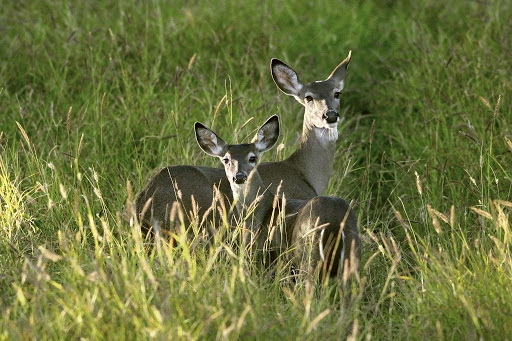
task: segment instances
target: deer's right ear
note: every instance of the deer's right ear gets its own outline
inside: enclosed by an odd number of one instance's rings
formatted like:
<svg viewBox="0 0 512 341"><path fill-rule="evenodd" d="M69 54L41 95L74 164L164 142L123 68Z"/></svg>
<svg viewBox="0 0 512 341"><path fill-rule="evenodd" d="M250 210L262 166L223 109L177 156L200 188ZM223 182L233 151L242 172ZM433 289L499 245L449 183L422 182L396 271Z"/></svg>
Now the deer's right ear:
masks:
<svg viewBox="0 0 512 341"><path fill-rule="evenodd" d="M303 84L301 83L297 74L294 70L278 59L274 58L271 61L271 72L273 80L281 91L288 95L298 97L303 86Z"/></svg>
<svg viewBox="0 0 512 341"><path fill-rule="evenodd" d="M207 154L212 156L219 157L223 155L227 144L211 130L207 128L202 124L197 121L194 126L197 141L201 149Z"/></svg>
<svg viewBox="0 0 512 341"><path fill-rule="evenodd" d="M259 129L257 135L253 141L253 142L256 147L260 152L264 152L274 147L277 142L279 137L280 131L279 117L276 115L271 116Z"/></svg>

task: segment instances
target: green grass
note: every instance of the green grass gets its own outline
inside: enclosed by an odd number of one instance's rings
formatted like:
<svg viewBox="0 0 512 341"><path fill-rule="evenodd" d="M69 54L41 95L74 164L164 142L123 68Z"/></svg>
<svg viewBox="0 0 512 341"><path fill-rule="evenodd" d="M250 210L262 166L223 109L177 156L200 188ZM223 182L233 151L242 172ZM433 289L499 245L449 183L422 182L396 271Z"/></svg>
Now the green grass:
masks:
<svg viewBox="0 0 512 341"><path fill-rule="evenodd" d="M0 339L14 339L336 339L345 334L356 340L434 339L445 340L507 340L512 334L512 239L510 223L512 170L511 93L512 5L507 1L387 1L246 1L239 4L231 1L117 2L96 1L74 2L40 0L2 3L0 46L0 271ZM266 161L286 157L295 149L301 126L300 105L277 90L270 77L269 60L277 56L295 69L304 81L323 79L350 51L354 52L342 101L345 119L341 125L335 172L326 193L355 201L364 243L360 282L352 309L343 309L337 286L306 286L271 280L255 269L248 268L243 255L220 241L207 251L182 241L174 249L163 241L151 252L146 252L139 232L120 217L127 199L141 188L155 169L168 164L219 165L200 151L193 138L193 121L200 121L222 134L240 142L273 113L281 115L284 150L267 152Z"/></svg>

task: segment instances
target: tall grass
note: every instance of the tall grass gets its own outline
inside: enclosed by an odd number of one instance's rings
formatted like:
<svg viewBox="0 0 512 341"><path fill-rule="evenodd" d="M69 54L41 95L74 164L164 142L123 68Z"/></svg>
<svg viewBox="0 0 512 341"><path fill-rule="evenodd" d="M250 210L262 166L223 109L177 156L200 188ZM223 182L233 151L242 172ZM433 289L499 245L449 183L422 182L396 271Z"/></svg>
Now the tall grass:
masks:
<svg viewBox="0 0 512 341"><path fill-rule="evenodd" d="M233 2L175 1L73 2L40 0L2 3L0 46L0 300L4 312L0 320L0 339L340 339L510 339L512 245L510 224L511 194L511 48L512 6L504 0L442 2L427 0L398 2L315 1ZM273 114L281 115L284 146L266 154L266 160L282 159L294 151L302 122L299 103L280 94L270 78L268 63L273 56L284 60L307 82L325 78L350 50L354 52L342 101L343 120L334 174L326 193L354 200L364 242L361 275L349 310L342 303L342 291L335 285L293 284L282 266L272 278L249 265L244 254L223 240L206 249L182 239L175 246L162 239L149 252L139 231L122 218L121 211L156 168L170 164L217 165L197 148L192 134L193 121L200 121L239 142L251 135L257 123Z"/></svg>

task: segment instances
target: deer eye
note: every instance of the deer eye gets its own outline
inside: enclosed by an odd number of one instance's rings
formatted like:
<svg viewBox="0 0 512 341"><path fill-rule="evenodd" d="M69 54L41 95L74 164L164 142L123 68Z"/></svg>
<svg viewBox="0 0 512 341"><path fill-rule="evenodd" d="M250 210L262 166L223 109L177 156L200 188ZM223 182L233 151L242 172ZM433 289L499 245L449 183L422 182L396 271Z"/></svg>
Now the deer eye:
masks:
<svg viewBox="0 0 512 341"><path fill-rule="evenodd" d="M224 164L228 164L230 161L230 159L228 158L223 158L222 161Z"/></svg>
<svg viewBox="0 0 512 341"><path fill-rule="evenodd" d="M339 98L340 94L340 92L335 92L334 95L335 98Z"/></svg>
<svg viewBox="0 0 512 341"><path fill-rule="evenodd" d="M313 97L311 96L306 96L305 99L308 103L309 102L313 101Z"/></svg>
<svg viewBox="0 0 512 341"><path fill-rule="evenodd" d="M249 162L254 163L258 162L257 161L257 157L256 156L252 156L249 158Z"/></svg>

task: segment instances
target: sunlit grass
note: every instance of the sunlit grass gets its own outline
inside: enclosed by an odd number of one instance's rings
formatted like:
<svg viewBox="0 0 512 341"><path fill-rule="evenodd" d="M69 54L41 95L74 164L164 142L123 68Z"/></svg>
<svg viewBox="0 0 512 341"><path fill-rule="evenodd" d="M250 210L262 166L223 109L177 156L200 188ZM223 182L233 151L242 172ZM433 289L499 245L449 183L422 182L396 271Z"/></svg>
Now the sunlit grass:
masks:
<svg viewBox="0 0 512 341"><path fill-rule="evenodd" d="M137 3L38 1L3 4L0 71L0 297L3 313L0 322L0 339L302 339L306 340L347 338L353 340L436 339L494 340L510 338L512 309L510 204L512 192L510 46L511 5L505 1L443 3L426 0L411 2L254 2L220 2L215 7L207 3L178 1L171 6L157 1ZM352 289L352 306L345 308L342 290L333 282L323 285L292 280L284 257L272 271L264 271L237 247L238 227L226 225L210 247L187 235L179 236L174 244L158 237L151 248L136 225L126 220L123 213L150 175L161 166L184 163L217 166L216 160L204 156L193 139L193 122L201 121L234 141L248 140L250 123L278 113L282 123L282 146L264 155L266 161L285 158L295 150L302 125L300 105L280 93L271 80L268 62L275 56L294 68L306 82L325 78L350 49L353 53L346 85L342 95L342 120L333 176L326 193L354 200L364 243L359 282Z"/></svg>

